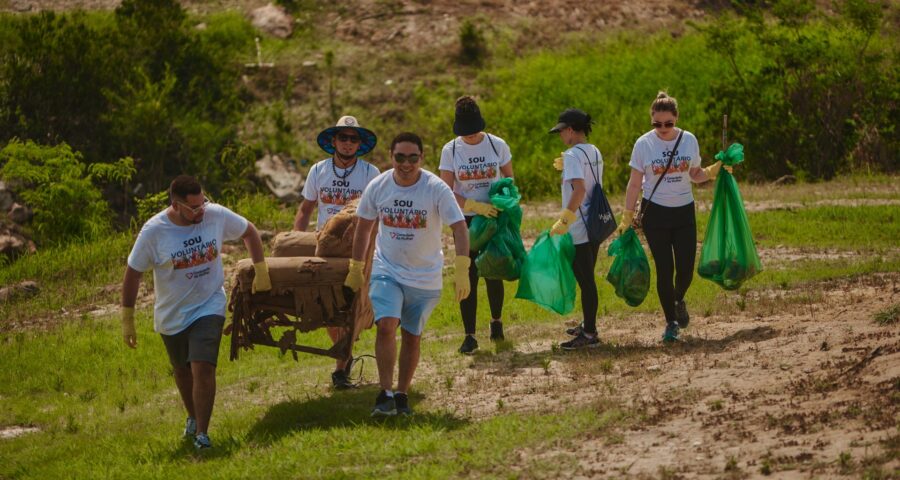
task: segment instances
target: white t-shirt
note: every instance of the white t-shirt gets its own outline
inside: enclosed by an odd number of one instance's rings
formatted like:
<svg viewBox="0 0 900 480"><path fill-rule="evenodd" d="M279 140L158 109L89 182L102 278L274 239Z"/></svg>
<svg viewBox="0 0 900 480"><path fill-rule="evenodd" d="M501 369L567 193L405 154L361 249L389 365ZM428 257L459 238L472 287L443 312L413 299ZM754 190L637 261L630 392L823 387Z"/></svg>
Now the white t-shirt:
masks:
<svg viewBox="0 0 900 480"><path fill-rule="evenodd" d="M248 221L225 207L212 203L207 206L202 223L188 226L180 226L173 223L163 210L145 223L140 232L126 263L133 269L142 273L153 268L155 297L154 318L154 331L167 335L174 335L188 327L198 318L209 315L225 315L226 300L223 267L219 254L224 241L239 238L247 229Z"/></svg>
<svg viewBox="0 0 900 480"><path fill-rule="evenodd" d="M563 153L562 190L562 207L567 209L573 193L573 187L569 181L576 179L583 179L586 191L585 197L580 209L575 211L576 219L568 228L575 245L587 243L589 239L584 222L583 216L587 215L591 200L593 188L599 182L602 187L603 163L602 156L598 148L591 144L579 144L570 148Z"/></svg>
<svg viewBox="0 0 900 480"><path fill-rule="evenodd" d="M358 217L370 220L378 219L379 225L373 262L372 275L387 275L401 284L427 290L440 290L442 285L443 254L441 236L443 224L450 225L465 219L449 187L438 176L422 169L420 179L413 185L404 188L395 183L392 169L377 176L363 193L357 212Z"/></svg>
<svg viewBox="0 0 900 480"><path fill-rule="evenodd" d="M490 202L489 191L490 185L501 178L500 168L511 162L510 148L504 140L496 136L486 133L480 143L476 145L468 145L460 136L449 142L442 148L439 170L453 172L455 177L453 191L464 198L471 198L476 201L483 202ZM465 213L470 216L475 214L471 212Z"/></svg>
<svg viewBox="0 0 900 480"><path fill-rule="evenodd" d="M692 188L689 173L690 168L700 167L701 163L698 141L692 133L684 131L683 137L671 166L653 196L652 202L665 207L678 207L690 204L693 200ZM635 143L629 165L634 169L644 172L643 183L643 198L648 199L665 167L668 162L668 156L675 145L677 138L670 141L661 140L652 129L640 137Z"/></svg>
<svg viewBox="0 0 900 480"><path fill-rule="evenodd" d="M335 166L333 159L329 158L316 163L310 170L302 192L303 197L309 201L317 201L318 212L316 230L320 230L328 220L342 209L344 205L355 199L360 197L364 189L380 172L375 166L361 159L357 159L357 163L352 167L345 170ZM346 174L347 170L352 170L345 178L340 178Z"/></svg>

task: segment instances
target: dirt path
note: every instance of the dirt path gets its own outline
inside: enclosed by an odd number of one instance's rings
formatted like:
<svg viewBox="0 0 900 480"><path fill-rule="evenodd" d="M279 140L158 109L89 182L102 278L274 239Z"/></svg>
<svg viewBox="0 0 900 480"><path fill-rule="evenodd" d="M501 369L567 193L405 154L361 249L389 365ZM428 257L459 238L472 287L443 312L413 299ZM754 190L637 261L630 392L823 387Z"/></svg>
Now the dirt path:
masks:
<svg viewBox="0 0 900 480"><path fill-rule="evenodd" d="M763 472L779 472L779 478L825 476L862 471L872 464L891 471L900 467L897 424L900 417L900 330L897 325L881 326L872 321L873 314L900 302L900 274L888 274L816 285L821 297L812 302L759 291L741 315L695 317L681 344L664 348L658 340L662 327L656 315L633 315L599 320L605 346L586 352L554 353L553 342L561 340L561 326L552 330L513 325L507 336L522 339L513 352L476 356L453 380L453 389L439 403L476 418L515 411L557 412L579 406L618 405L636 414L630 421L631 429L573 439L570 443L540 452L527 450L520 452L522 474L529 476L529 462L550 461L562 463L579 478L603 478L623 476L677 478L762 476ZM457 366L450 364L435 373L442 383Z"/></svg>

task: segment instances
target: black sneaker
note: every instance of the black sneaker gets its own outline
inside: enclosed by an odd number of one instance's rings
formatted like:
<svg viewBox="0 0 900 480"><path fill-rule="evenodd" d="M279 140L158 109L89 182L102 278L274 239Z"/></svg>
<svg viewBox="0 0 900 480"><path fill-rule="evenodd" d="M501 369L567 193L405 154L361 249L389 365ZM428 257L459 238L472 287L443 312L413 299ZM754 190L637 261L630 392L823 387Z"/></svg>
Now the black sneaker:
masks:
<svg viewBox="0 0 900 480"><path fill-rule="evenodd" d="M397 411L394 397L388 397L386 391L381 390L376 400L376 402L371 414L372 417L383 416L393 416L397 414Z"/></svg>
<svg viewBox="0 0 900 480"><path fill-rule="evenodd" d="M338 390L344 390L354 388L355 386L350 380L346 369L334 371L331 375L333 387Z"/></svg>
<svg viewBox="0 0 900 480"><path fill-rule="evenodd" d="M690 318L686 305L686 303L683 299L682 301L675 301L675 314L677 323L680 328L687 328L689 324Z"/></svg>
<svg viewBox="0 0 900 480"><path fill-rule="evenodd" d="M410 416L414 414L413 410L409 407L408 400L408 395L404 393L395 393L394 398L396 409L396 415Z"/></svg>
<svg viewBox="0 0 900 480"><path fill-rule="evenodd" d="M583 332L570 341L561 343L560 346L563 350L573 350L585 348L591 348L599 346L600 342L598 336L589 337Z"/></svg>
<svg viewBox="0 0 900 480"><path fill-rule="evenodd" d="M490 321L490 331L491 329L490 339L493 341L500 341L504 340L503 327L502 321Z"/></svg>
<svg viewBox="0 0 900 480"><path fill-rule="evenodd" d="M667 323L662 339L664 343L674 343L678 341L679 327L677 323Z"/></svg>
<svg viewBox="0 0 900 480"><path fill-rule="evenodd" d="M478 344L476 340L473 335L466 335L466 336L460 348L459 347L459 352L463 354L470 355L474 353L478 348Z"/></svg>
<svg viewBox="0 0 900 480"><path fill-rule="evenodd" d="M576 337L582 334L583 332L583 326L584 325L580 324L576 326L566 329L566 333L571 336Z"/></svg>

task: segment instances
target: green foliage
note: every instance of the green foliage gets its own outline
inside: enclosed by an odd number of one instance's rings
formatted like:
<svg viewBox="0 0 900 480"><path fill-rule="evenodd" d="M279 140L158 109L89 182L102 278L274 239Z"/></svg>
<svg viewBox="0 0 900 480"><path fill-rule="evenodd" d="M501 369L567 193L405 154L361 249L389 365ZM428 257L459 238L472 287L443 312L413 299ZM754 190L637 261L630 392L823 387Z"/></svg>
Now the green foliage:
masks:
<svg viewBox="0 0 900 480"><path fill-rule="evenodd" d="M64 143L54 147L39 146L30 141L24 142L13 140L0 152L0 177L14 186L24 200L34 211L33 226L39 242L53 244L61 243L77 239L92 240L110 232L112 215L100 189L94 183L94 177L126 182L135 171L130 159L123 159L114 164L89 166L83 162L81 155Z"/></svg>
<svg viewBox="0 0 900 480"><path fill-rule="evenodd" d="M459 30L460 52L460 61L464 64L478 65L482 63L488 53L484 36L472 19L465 19L461 25Z"/></svg>
<svg viewBox="0 0 900 480"><path fill-rule="evenodd" d="M238 15L217 15L214 28L195 29L176 0L124 0L114 14L57 14L49 12L23 17L0 16L0 34L4 40L0 54L0 142L15 137L54 144L65 142L81 153L88 164L111 158L132 157L137 165L137 178L150 192L162 189L174 175L184 172L205 173L204 181L214 190L224 176L215 166L220 151L237 136L235 125L243 108L238 89L236 52L250 51L254 33L252 27Z"/></svg>
<svg viewBox="0 0 900 480"><path fill-rule="evenodd" d="M148 195L142 198L136 200L136 207L137 213L135 221L134 228L138 228L155 215L167 207L170 203L168 191L164 190L155 194Z"/></svg>
<svg viewBox="0 0 900 480"><path fill-rule="evenodd" d="M732 138L744 139L752 152L747 168L757 178L773 178L790 173L806 179L829 179L854 167L890 171L898 168L896 152L900 149L900 136L896 126L900 118L900 65L892 48L898 40L897 32L883 26L883 1L843 0L837 4L840 15L828 18L815 9L811 0L777 0L769 7L751 6L743 8L740 17L726 15L702 27L709 48L726 61L730 68L714 81L708 105L709 110L728 113ZM709 118L711 128L719 124L717 118Z"/></svg>

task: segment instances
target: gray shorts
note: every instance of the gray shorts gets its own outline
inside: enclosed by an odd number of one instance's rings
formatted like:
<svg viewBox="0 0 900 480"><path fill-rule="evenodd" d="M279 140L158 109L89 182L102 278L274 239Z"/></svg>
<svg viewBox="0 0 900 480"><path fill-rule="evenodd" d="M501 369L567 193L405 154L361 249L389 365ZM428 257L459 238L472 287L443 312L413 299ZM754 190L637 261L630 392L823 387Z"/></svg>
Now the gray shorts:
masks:
<svg viewBox="0 0 900 480"><path fill-rule="evenodd" d="M172 367L183 367L194 361L204 361L216 365L225 317L218 315L208 315L197 319L192 324L182 331L173 335L160 334L165 345Z"/></svg>

